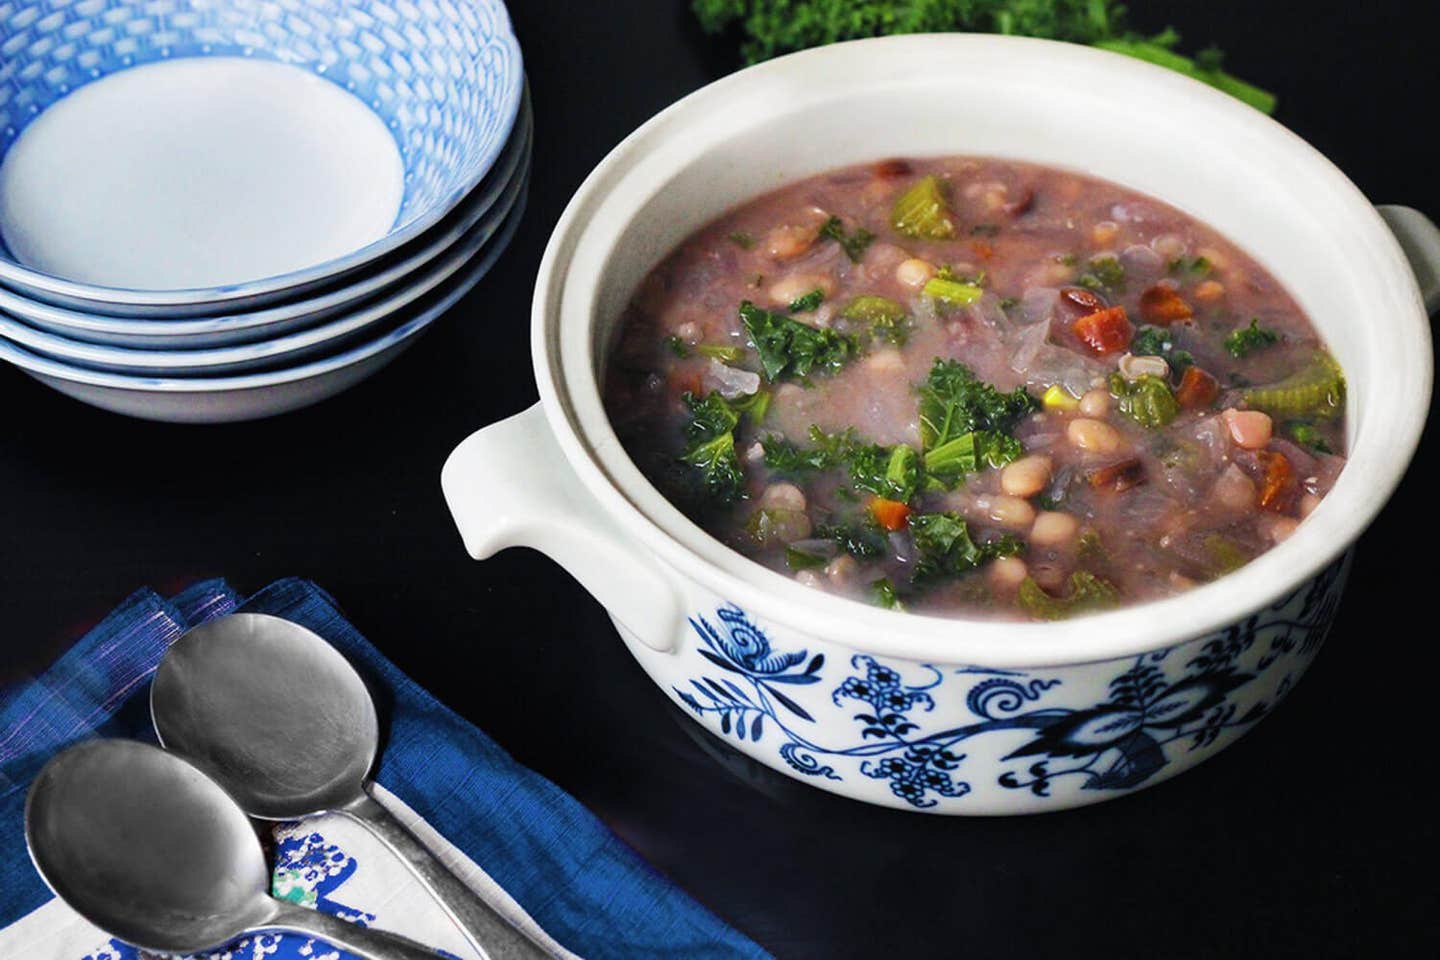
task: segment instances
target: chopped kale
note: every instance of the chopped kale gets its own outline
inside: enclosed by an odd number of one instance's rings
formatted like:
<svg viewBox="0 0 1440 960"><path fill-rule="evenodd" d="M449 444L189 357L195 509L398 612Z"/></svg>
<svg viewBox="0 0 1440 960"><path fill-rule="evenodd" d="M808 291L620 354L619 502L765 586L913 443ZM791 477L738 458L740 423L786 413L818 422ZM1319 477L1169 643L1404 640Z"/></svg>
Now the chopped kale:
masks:
<svg viewBox="0 0 1440 960"><path fill-rule="evenodd" d="M903 444L891 447L859 441L852 430L830 434L813 425L810 430L811 447L801 447L778 436L764 440L766 465L776 472L792 476L844 466L855 488L892 500L907 502L915 496L920 486L920 457L913 448Z"/></svg>
<svg viewBox="0 0 1440 960"><path fill-rule="evenodd" d="M683 359L689 357L689 350L684 340L677 335L672 335L665 338L664 342L667 349L676 357Z"/></svg>
<svg viewBox="0 0 1440 960"><path fill-rule="evenodd" d="M856 338L812 327L784 315L765 310L745 300L739 308L739 315L759 355L766 379L772 382L806 377L812 373L832 373L840 369L854 357L859 346Z"/></svg>
<svg viewBox="0 0 1440 960"><path fill-rule="evenodd" d="M1196 257L1182 257L1171 260L1167 266L1168 272L1172 275L1184 278L1197 279L1207 277L1213 268L1209 260L1201 255Z"/></svg>
<svg viewBox="0 0 1440 960"><path fill-rule="evenodd" d="M905 308L895 300L877 295L862 295L850 301L838 314L841 318L865 325L872 339L881 340L897 345L903 345L907 339L909 318Z"/></svg>
<svg viewBox="0 0 1440 960"><path fill-rule="evenodd" d="M849 467L851 483L857 488L891 500L907 503L918 493L921 482L921 460L914 448L904 444L895 446L863 445L855 448L851 453Z"/></svg>
<svg viewBox="0 0 1440 960"><path fill-rule="evenodd" d="M1119 592L1112 584L1086 571L1077 571L1069 578L1069 593L1063 597L1055 597L1048 593L1031 578L1027 577L1020 585L1017 598L1020 606L1034 618L1044 620L1057 620L1114 606L1118 602Z"/></svg>
<svg viewBox="0 0 1440 960"><path fill-rule="evenodd" d="M1126 288L1126 272L1124 267L1115 256L1107 256L1091 259L1085 272L1078 278L1077 283L1085 288L1096 291L1106 291L1114 293L1123 293Z"/></svg>
<svg viewBox="0 0 1440 960"><path fill-rule="evenodd" d="M910 516L909 524L918 554L912 580L918 582L942 577L959 576L974 570L988 560L1020 553L1024 547L1015 537L1005 536L993 541L977 544L971 536L966 521L955 513L935 513Z"/></svg>
<svg viewBox="0 0 1440 960"><path fill-rule="evenodd" d="M1298 444L1315 452L1323 454L1332 454L1333 451L1318 428L1314 424L1304 421L1291 421L1284 426L1284 432Z"/></svg>
<svg viewBox="0 0 1440 960"><path fill-rule="evenodd" d="M744 498L744 475L735 448L734 432L742 415L748 415L757 423L762 420L769 403L769 394L763 391L729 402L717 392L710 392L701 399L688 392L682 397L692 415L684 430L687 443L681 461L698 469L702 489L707 495L722 502L729 502Z"/></svg>
<svg viewBox="0 0 1440 960"><path fill-rule="evenodd" d="M1172 371L1177 373L1194 364L1194 356L1187 351L1176 348L1171 333L1165 328L1152 325L1143 325L1138 329L1129 346L1129 352L1137 356L1157 356L1166 360Z"/></svg>
<svg viewBox="0 0 1440 960"><path fill-rule="evenodd" d="M1257 350L1280 342L1280 336L1276 331L1259 327L1259 318L1252 318L1248 327L1236 328L1224 339L1224 347L1234 358L1242 358Z"/></svg>
<svg viewBox="0 0 1440 960"><path fill-rule="evenodd" d="M764 462L772 471L793 476L809 472L825 470L845 464L848 460L852 451L859 443L851 429L836 433L828 433L812 425L809 435L812 446L802 447L778 435L765 438L763 445L765 449Z"/></svg>
<svg viewBox="0 0 1440 960"><path fill-rule="evenodd" d="M840 550L860 560L873 560L883 556L889 551L889 544L883 531L879 530L867 516L866 520L858 522L823 524L816 527L812 535L817 538L830 540L836 543Z"/></svg>
<svg viewBox="0 0 1440 960"><path fill-rule="evenodd" d="M824 293L822 289L816 288L791 301L788 306L789 312L794 313L812 312L820 306L824 299Z"/></svg>
<svg viewBox="0 0 1440 960"><path fill-rule="evenodd" d="M785 554L787 565L790 569L796 571L824 567L828 562L829 558L817 554L804 551L792 544L786 547Z"/></svg>
<svg viewBox="0 0 1440 960"><path fill-rule="evenodd" d="M1021 455L1021 445L1008 434L1018 421L1038 408L1038 402L1022 387L1006 394L978 378L959 361L937 359L925 384L920 387L919 417L927 474L938 485L953 489L967 474L986 466L1003 466Z"/></svg>
<svg viewBox="0 0 1440 960"><path fill-rule="evenodd" d="M903 605L893 582L887 578L880 578L870 583L870 594L872 602L876 605L886 609L897 610L903 609Z"/></svg>
<svg viewBox="0 0 1440 960"><path fill-rule="evenodd" d="M847 234L839 216L831 216L822 227L819 235L836 241L851 261L857 264L861 261L865 251L876 237L864 227L857 227L854 232Z"/></svg>

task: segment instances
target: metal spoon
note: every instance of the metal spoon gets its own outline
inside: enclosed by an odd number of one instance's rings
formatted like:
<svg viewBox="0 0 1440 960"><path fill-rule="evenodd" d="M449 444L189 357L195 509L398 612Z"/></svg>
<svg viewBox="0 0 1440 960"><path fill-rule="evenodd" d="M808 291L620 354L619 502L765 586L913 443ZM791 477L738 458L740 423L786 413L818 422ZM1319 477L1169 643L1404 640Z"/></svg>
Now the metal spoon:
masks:
<svg viewBox="0 0 1440 960"><path fill-rule="evenodd" d="M224 786L251 816L267 820L292 820L333 811L356 820L396 853L434 896L477 950L492 960L532 960L551 956L484 902L371 796L369 775L379 750L379 728L374 705L364 682L345 657L313 632L293 622L268 615L244 613L227 616L192 629L173 644L156 671L151 694L151 716L162 744L190 760Z"/></svg>
<svg viewBox="0 0 1440 960"><path fill-rule="evenodd" d="M25 814L26 840L37 870L56 895L87 920L114 937L153 952L180 954L207 952L251 934L283 931L318 938L367 960L435 960L436 954L419 944L267 896L269 877L261 845L246 814L216 783L185 760L147 744L122 740L87 741L58 754L44 766L29 790Z"/></svg>

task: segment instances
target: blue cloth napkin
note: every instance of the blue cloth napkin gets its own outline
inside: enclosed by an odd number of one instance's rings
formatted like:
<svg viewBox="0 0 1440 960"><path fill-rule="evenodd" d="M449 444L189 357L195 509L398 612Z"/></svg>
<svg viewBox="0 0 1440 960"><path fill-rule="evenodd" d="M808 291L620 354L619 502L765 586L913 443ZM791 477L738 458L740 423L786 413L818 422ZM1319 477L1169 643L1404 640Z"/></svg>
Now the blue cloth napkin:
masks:
<svg viewBox="0 0 1440 960"><path fill-rule="evenodd" d="M763 950L715 917L653 870L574 799L537 774L519 765L487 736L429 695L385 658L345 620L328 594L307 581L287 578L243 601L221 580L200 583L167 600L148 590L138 591L35 680L0 690L0 932L44 905L51 895L34 871L25 849L22 822L25 790L48 757L73 742L97 735L153 739L148 714L148 680L167 647L189 626L238 610L275 614L305 625L338 647L390 701L389 736L376 779L485 870L561 945L591 960L687 957L709 960L768 957Z"/></svg>

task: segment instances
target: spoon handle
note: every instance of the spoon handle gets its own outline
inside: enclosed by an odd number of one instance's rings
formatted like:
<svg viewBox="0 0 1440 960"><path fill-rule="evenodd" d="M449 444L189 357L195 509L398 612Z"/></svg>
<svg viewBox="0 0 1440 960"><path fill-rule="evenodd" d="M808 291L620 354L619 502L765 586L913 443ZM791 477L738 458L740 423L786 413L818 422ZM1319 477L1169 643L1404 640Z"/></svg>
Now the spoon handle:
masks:
<svg viewBox="0 0 1440 960"><path fill-rule="evenodd" d="M383 931L361 927L332 915L277 900L270 921L248 932L273 931L289 932L314 937L364 960L438 960L439 955L433 950L409 939Z"/></svg>
<svg viewBox="0 0 1440 960"><path fill-rule="evenodd" d="M369 830L404 861L406 865L445 909L471 944L488 960L548 960L553 954L537 944L482 899L452 872L418 839L366 792L362 797L335 812L347 815Z"/></svg>

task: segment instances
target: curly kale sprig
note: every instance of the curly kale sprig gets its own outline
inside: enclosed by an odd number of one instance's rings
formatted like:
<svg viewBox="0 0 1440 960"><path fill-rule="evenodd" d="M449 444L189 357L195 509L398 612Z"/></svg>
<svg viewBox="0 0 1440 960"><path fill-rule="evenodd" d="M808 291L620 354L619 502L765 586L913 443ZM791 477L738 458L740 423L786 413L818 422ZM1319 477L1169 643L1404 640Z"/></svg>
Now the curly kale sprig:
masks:
<svg viewBox="0 0 1440 960"><path fill-rule="evenodd" d="M893 34L962 31L1030 36L1092 45L1154 63L1215 86L1268 114L1274 112L1276 97L1225 72L1221 51L1210 48L1190 58L1175 51L1181 37L1171 28L1149 37L1128 29L1124 6L1115 0L692 0L692 7L702 27L709 33L738 32L742 37L741 54L751 64L782 54L838 41Z"/></svg>

